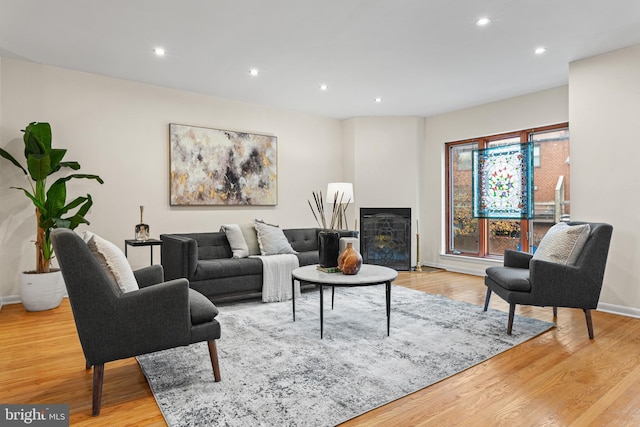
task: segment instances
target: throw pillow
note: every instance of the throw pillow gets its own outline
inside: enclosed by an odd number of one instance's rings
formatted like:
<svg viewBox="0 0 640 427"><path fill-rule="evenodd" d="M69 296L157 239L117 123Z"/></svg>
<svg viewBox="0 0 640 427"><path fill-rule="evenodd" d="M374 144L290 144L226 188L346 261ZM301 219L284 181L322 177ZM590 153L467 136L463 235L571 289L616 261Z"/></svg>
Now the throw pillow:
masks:
<svg viewBox="0 0 640 427"><path fill-rule="evenodd" d="M221 226L221 229L219 230L224 232L231 247L233 255L233 258L246 258L249 254L249 250L246 242L242 232L238 224L225 224Z"/></svg>
<svg viewBox="0 0 640 427"><path fill-rule="evenodd" d="M254 224L256 231L261 254L262 256L281 254L298 254L291 246L288 240L281 229L277 226L266 223L260 220L255 220Z"/></svg>
<svg viewBox="0 0 640 427"><path fill-rule="evenodd" d="M248 256L255 255L259 255L261 254L257 237L257 233L255 227L253 223L247 223L245 224L240 224L239 226L243 235L248 248Z"/></svg>
<svg viewBox="0 0 640 427"><path fill-rule="evenodd" d="M84 236L84 240L93 254L109 276L115 281L122 292L129 292L140 289L128 261L121 250L114 244L86 230Z"/></svg>
<svg viewBox="0 0 640 427"><path fill-rule="evenodd" d="M545 235L541 241L532 259L537 259L567 265L573 265L577 260L584 245L589 237L590 229L589 224L570 226L565 223L558 223L551 228Z"/></svg>

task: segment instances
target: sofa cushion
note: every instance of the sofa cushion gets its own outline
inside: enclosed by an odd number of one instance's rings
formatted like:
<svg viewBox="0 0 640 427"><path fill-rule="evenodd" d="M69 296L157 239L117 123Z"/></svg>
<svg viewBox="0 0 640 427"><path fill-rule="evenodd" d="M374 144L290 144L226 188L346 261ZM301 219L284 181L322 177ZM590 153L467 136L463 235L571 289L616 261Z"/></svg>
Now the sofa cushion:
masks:
<svg viewBox="0 0 640 427"><path fill-rule="evenodd" d="M529 280L529 270L527 269L499 266L495 266L486 268L486 275L491 279L502 287L509 290L523 292L531 292L531 284Z"/></svg>
<svg viewBox="0 0 640 427"><path fill-rule="evenodd" d="M198 260L202 260L226 258L232 258L233 254L231 248L224 232L206 232L202 233L195 233L187 235L189 237L197 241L198 250L197 252Z"/></svg>
<svg viewBox="0 0 640 427"><path fill-rule="evenodd" d="M565 223L558 223L551 228L545 235L541 241L533 257L533 259L557 263L565 265L573 265L577 260L589 236L590 230L589 224L571 226Z"/></svg>
<svg viewBox="0 0 640 427"><path fill-rule="evenodd" d="M225 224L221 226L220 231L224 232L226 236L230 246L233 254L233 258L246 258L249 254L249 250L243 234L238 224Z"/></svg>
<svg viewBox="0 0 640 427"><path fill-rule="evenodd" d="M280 227L266 223L260 220L255 220L254 223L256 229L258 241L260 247L261 255L266 256L280 254L297 254L297 251L294 250Z"/></svg>
<svg viewBox="0 0 640 427"><path fill-rule="evenodd" d="M140 289L128 261L121 250L111 242L104 239L99 236L94 234L87 230L84 235L84 240L91 251L105 271L115 281L122 292L130 292Z"/></svg>
<svg viewBox="0 0 640 427"><path fill-rule="evenodd" d="M192 280L204 280L237 276L262 274L262 262L257 258L246 258L238 259L228 258L224 259L200 260L197 266Z"/></svg>
<svg viewBox="0 0 640 427"><path fill-rule="evenodd" d="M299 252L296 256L298 257L299 265L299 266L303 266L317 264L319 263L319 254L317 250L313 251Z"/></svg>
<svg viewBox="0 0 640 427"><path fill-rule="evenodd" d="M314 228L300 228L298 229L283 229L283 232L294 250L298 252L317 251L318 249L318 230Z"/></svg>

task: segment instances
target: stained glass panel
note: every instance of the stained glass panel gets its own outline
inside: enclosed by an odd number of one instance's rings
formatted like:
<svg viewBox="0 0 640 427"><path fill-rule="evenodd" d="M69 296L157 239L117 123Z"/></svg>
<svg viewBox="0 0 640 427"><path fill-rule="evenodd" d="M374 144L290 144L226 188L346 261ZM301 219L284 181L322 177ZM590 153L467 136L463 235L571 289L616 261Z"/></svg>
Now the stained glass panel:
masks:
<svg viewBox="0 0 640 427"><path fill-rule="evenodd" d="M532 143L526 144L517 144L474 150L473 157L473 217L478 218L503 219L528 219L533 217L533 154Z"/></svg>

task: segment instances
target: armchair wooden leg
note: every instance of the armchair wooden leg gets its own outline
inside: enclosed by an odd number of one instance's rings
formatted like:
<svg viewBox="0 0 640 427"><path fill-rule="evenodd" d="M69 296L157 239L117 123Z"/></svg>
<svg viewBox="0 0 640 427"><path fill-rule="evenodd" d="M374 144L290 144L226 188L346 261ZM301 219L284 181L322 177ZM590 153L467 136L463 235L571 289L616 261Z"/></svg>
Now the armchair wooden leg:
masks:
<svg viewBox="0 0 640 427"><path fill-rule="evenodd" d="M591 314L591 310L587 309L584 309L585 316L586 320L589 337L589 339L594 339L594 334L592 318Z"/></svg>
<svg viewBox="0 0 640 427"><path fill-rule="evenodd" d="M557 308L555 305L553 308L553 315L554 319L557 318L557 312L558 314Z"/></svg>
<svg viewBox="0 0 640 427"><path fill-rule="evenodd" d="M487 292L486 294L484 307L484 311L487 311L489 305L490 299L492 292L490 288L487 288Z"/></svg>
<svg viewBox="0 0 640 427"><path fill-rule="evenodd" d="M85 369L87 370L89 370L93 367L92 366L88 361L89 360L85 360Z"/></svg>
<svg viewBox="0 0 640 427"><path fill-rule="evenodd" d="M218 362L217 349L215 340L210 340L212 341L208 341L208 346L212 365L214 373L214 378L217 383L221 380L219 365Z"/></svg>
<svg viewBox="0 0 640 427"><path fill-rule="evenodd" d="M513 303L510 304L508 323L507 334L510 335L512 334L512 329L514 318L515 310L515 306L517 306Z"/></svg>
<svg viewBox="0 0 640 427"><path fill-rule="evenodd" d="M101 407L101 402L102 390L104 375L104 364L94 364L93 379L93 391L92 412L92 416L96 416L99 415Z"/></svg>

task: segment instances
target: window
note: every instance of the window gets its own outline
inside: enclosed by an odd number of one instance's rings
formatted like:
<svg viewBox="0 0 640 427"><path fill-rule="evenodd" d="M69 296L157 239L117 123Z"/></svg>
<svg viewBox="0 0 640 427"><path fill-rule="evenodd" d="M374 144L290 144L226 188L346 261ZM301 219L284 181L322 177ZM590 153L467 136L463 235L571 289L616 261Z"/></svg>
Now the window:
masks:
<svg viewBox="0 0 640 427"><path fill-rule="evenodd" d="M457 170L461 171L470 170L472 169L472 149L463 149L458 153L457 162Z"/></svg>
<svg viewBox="0 0 640 427"><path fill-rule="evenodd" d="M524 250L533 252L544 234L555 223L569 218L569 138L568 123L563 124L447 143L446 148L447 214L447 253L459 255L482 257L501 257L505 249ZM534 142L534 220L497 220L472 218L472 191L473 171L471 165L471 154L473 150L525 142Z"/></svg>
<svg viewBox="0 0 640 427"><path fill-rule="evenodd" d="M541 166L540 161L540 146L537 142L533 147L533 166L535 167L539 167Z"/></svg>

